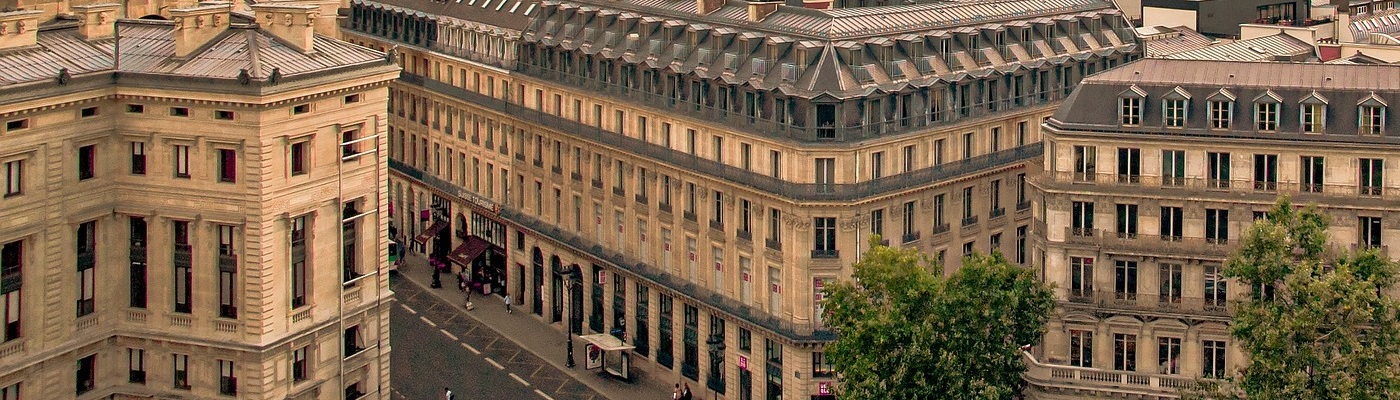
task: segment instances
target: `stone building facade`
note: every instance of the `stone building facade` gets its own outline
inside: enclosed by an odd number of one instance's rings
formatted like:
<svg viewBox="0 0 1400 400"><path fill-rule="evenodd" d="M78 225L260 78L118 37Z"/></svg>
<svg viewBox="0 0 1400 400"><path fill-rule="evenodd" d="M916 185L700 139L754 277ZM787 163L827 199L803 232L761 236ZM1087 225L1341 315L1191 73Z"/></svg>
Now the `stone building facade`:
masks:
<svg viewBox="0 0 1400 400"><path fill-rule="evenodd" d="M316 33L319 6L282 3L235 9L227 3L145 5L111 4L78 5L60 2L0 13L0 179L0 306L5 323L0 342L0 399L99 399L200 398L294 399L388 398L389 359L386 257L387 193L384 189L388 84L400 71L385 55Z"/></svg>
<svg viewBox="0 0 1400 400"><path fill-rule="evenodd" d="M1399 196L1396 118L1388 106L1400 100L1400 69L1390 66L1146 59L1088 78L1045 126L1044 173L1032 181L1038 193L1037 250L1043 252L1045 280L1056 284L1061 310L1031 360L1028 382L1054 399L1133 394L1149 398L1176 398L1179 388L1199 377L1224 377L1247 362L1229 335L1231 303L1251 292L1220 275L1226 256L1237 247L1242 233L1284 194L1297 204L1317 203L1331 217L1330 242L1344 251L1374 246L1393 259L1398 254L1387 246L1400 236L1400 217L1389 204Z"/></svg>
<svg viewBox="0 0 1400 400"><path fill-rule="evenodd" d="M390 90L391 195L401 239L475 268L499 246L503 252L502 279L491 281L542 320L579 333L614 332L636 348L631 354L636 368L691 383L711 398L826 398L836 380L820 349L834 336L821 324L820 295L823 282L844 278L873 233L896 246L916 247L942 260L948 274L966 252L999 250L1023 265L1037 265L1030 244L1032 202L1026 180L1039 171L1040 125L1083 77L1136 58L1139 50L1121 15L1107 1L1012 1L993 6L962 2L836 7L823 3L466 0L460 3L355 0L343 27L344 39L382 50L397 48L405 74ZM504 223L504 240L477 234Z"/></svg>

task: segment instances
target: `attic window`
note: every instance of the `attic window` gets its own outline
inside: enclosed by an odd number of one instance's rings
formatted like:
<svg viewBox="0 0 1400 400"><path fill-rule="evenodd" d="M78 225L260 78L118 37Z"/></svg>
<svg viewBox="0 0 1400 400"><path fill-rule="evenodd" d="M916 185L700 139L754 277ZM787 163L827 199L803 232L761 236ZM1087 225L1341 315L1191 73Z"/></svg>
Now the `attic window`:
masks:
<svg viewBox="0 0 1400 400"><path fill-rule="evenodd" d="M170 107L170 115L177 117L189 117L189 109L185 107Z"/></svg>
<svg viewBox="0 0 1400 400"><path fill-rule="evenodd" d="M309 113L311 110L310 104L300 104L293 107L292 110L293 115L297 115Z"/></svg>
<svg viewBox="0 0 1400 400"><path fill-rule="evenodd" d="M216 110L213 117L217 120L234 120L234 112L226 110Z"/></svg>
<svg viewBox="0 0 1400 400"><path fill-rule="evenodd" d="M361 100L360 94L352 94L344 97L344 103L347 104L357 103Z"/></svg>
<svg viewBox="0 0 1400 400"><path fill-rule="evenodd" d="M126 107L126 113L144 113L144 105L138 104L128 104Z"/></svg>
<svg viewBox="0 0 1400 400"><path fill-rule="evenodd" d="M29 128L29 118L13 120L6 122L6 131L8 132L26 129Z"/></svg>
<svg viewBox="0 0 1400 400"><path fill-rule="evenodd" d="M87 107L80 110L80 117L84 118L91 117L98 115L98 107Z"/></svg>

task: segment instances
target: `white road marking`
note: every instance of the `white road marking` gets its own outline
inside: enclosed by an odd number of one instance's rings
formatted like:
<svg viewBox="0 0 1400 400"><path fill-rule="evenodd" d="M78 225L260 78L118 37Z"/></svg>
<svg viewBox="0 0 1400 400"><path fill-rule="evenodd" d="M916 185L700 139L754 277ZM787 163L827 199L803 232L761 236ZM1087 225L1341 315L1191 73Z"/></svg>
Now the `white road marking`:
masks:
<svg viewBox="0 0 1400 400"><path fill-rule="evenodd" d="M427 324L433 327L438 327L435 323L423 316L419 316L421 317L419 318Z"/></svg>
<svg viewBox="0 0 1400 400"><path fill-rule="evenodd" d="M442 333L453 340L453 341L457 341L458 339L456 336L450 333L444 329L440 329L441 334Z"/></svg>
<svg viewBox="0 0 1400 400"><path fill-rule="evenodd" d="M413 314L417 314L419 313L406 305L402 304L401 303L401 307L405 310Z"/></svg>
<svg viewBox="0 0 1400 400"><path fill-rule="evenodd" d="M465 343L461 343L461 347L462 346L476 355L480 355L482 353L473 347Z"/></svg>
<svg viewBox="0 0 1400 400"><path fill-rule="evenodd" d="M552 397L546 394L540 390L535 388L534 392L545 399L550 400L554 400Z"/></svg>
<svg viewBox="0 0 1400 400"><path fill-rule="evenodd" d="M504 370L504 367L492 359L488 357L484 360L491 364L499 370Z"/></svg>
<svg viewBox="0 0 1400 400"><path fill-rule="evenodd" d="M507 374L516 380L523 385L527 387L531 385L526 381L514 373Z"/></svg>

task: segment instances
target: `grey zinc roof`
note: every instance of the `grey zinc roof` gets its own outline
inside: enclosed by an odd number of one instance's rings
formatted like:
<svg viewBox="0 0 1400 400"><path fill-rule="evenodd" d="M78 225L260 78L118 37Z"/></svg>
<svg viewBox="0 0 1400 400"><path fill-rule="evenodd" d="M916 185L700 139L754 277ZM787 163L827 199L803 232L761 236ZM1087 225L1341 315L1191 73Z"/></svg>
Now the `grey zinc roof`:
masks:
<svg viewBox="0 0 1400 400"><path fill-rule="evenodd" d="M1153 32L1142 35L1144 39L1144 52L1146 57L1161 57L1207 47L1214 43L1214 39L1208 37L1186 27L1157 27L1153 28L1145 28Z"/></svg>
<svg viewBox="0 0 1400 400"><path fill-rule="evenodd" d="M416 12L433 17L447 17L519 31L524 29L538 10L539 0L448 0L444 1L430 0L352 0L357 4L388 8L395 11Z"/></svg>
<svg viewBox="0 0 1400 400"><path fill-rule="evenodd" d="M1252 101L1270 91L1278 96L1283 104L1295 105L1315 93L1326 101L1328 132L1347 133L1355 137L1357 127L1357 104L1373 95L1392 105L1400 104L1400 66L1308 63L1271 63L1193 60L1144 59L1085 78L1055 115L1053 124L1069 129L1109 129L1121 131L1166 132L1171 130L1162 127L1161 100L1167 93L1178 90L1189 94L1186 132L1208 130L1207 98L1223 90L1237 98L1231 125L1234 131L1248 133L1253 127ZM1132 86L1136 86L1147 93L1141 127L1118 127L1118 96ZM1300 129L1296 106L1284 106L1279 119L1279 132L1295 132ZM1400 119L1394 111L1386 114L1386 126L1395 127ZM1391 130L1386 136L1400 136L1400 130Z"/></svg>
<svg viewBox="0 0 1400 400"><path fill-rule="evenodd" d="M183 58L174 58L173 23L167 21L119 20L114 38L87 40L80 37L75 26L70 25L47 28L38 33L37 46L0 50L0 86L53 79L66 67L72 76L118 70L124 72L233 80L245 68L253 78L266 78L277 68L281 76L288 77L346 66L383 62L383 53L345 42L317 35L313 39L314 53L304 53L252 25L232 24L229 29L212 40L193 55ZM121 53L114 58L117 48Z"/></svg>
<svg viewBox="0 0 1400 400"><path fill-rule="evenodd" d="M1211 45L1201 48L1163 56L1163 58L1232 61L1272 61L1277 56L1285 56L1290 57L1315 54L1314 47L1310 44L1283 33L1234 42Z"/></svg>

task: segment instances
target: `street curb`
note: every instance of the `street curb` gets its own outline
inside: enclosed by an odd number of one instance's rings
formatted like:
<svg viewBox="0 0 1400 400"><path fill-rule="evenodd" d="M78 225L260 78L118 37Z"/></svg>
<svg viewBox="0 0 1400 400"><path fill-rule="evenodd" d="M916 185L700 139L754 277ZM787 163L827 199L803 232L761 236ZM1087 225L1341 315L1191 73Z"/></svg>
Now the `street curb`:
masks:
<svg viewBox="0 0 1400 400"><path fill-rule="evenodd" d="M395 274L417 286L421 289L445 302L455 309L483 326L487 327L504 338L508 339L519 347L532 354L603 396L613 400L618 400L609 394L610 390L606 390L587 379L582 379L577 370L570 368L543 355L532 348L524 344L474 315L448 297L435 292L429 285L425 284L410 276L396 271Z"/></svg>

